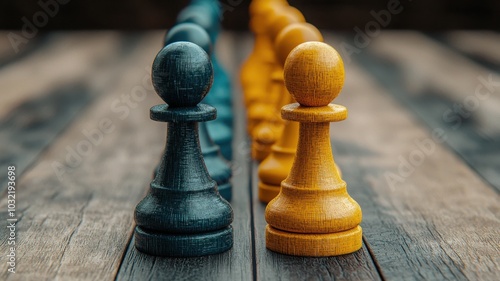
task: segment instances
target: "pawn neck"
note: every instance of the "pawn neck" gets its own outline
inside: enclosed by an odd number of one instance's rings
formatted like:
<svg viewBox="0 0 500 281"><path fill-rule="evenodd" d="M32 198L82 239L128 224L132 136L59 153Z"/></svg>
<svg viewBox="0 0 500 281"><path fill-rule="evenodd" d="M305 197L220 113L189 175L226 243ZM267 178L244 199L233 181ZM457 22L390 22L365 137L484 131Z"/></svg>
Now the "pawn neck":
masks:
<svg viewBox="0 0 500 281"><path fill-rule="evenodd" d="M160 188L172 189L189 191L202 190L213 188L214 184L207 171L202 155L199 141L198 122L168 122L166 148L158 172L151 186L156 186Z"/></svg>
<svg viewBox="0 0 500 281"><path fill-rule="evenodd" d="M336 169L330 142L329 127L329 123L325 122L319 123L301 123L299 126L299 139L297 147L297 151L291 171L284 184L295 188L316 189L322 189L327 190L332 189L345 188L345 183L340 177Z"/></svg>

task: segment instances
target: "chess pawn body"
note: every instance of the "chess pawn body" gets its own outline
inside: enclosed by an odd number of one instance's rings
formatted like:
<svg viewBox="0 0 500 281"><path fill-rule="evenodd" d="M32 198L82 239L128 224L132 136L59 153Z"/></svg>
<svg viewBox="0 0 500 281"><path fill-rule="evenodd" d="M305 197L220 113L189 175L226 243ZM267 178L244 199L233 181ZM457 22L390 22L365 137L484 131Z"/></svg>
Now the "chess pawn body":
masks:
<svg viewBox="0 0 500 281"><path fill-rule="evenodd" d="M152 79L155 90L166 103L152 107L150 114L153 121L168 122L167 139L166 146L157 175L151 183L149 193L137 206L135 212L136 227L134 232L136 249L150 255L183 257L216 254L229 250L233 244L233 231L231 225L233 214L230 204L219 195L216 182L210 178L201 153L197 123L215 119L217 111L213 107L199 103L209 91L213 78L213 72L209 56L202 48L191 42L177 42L165 46L158 54L153 63Z"/></svg>
<svg viewBox="0 0 500 281"><path fill-rule="evenodd" d="M347 109L341 105L329 104L341 91L344 81L344 71L342 59L335 49L321 42L306 42L296 47L287 58L284 69L285 85L298 103L287 105L282 108L282 117L287 120L299 122L299 138L296 155L290 174L281 184L281 191L267 206L265 216L268 223L266 230L266 247L270 250L285 254L301 256L333 256L351 253L360 249L362 245L362 231L359 225L362 217L361 208L347 193L347 185L340 177L336 169L330 142L329 123L347 119Z"/></svg>

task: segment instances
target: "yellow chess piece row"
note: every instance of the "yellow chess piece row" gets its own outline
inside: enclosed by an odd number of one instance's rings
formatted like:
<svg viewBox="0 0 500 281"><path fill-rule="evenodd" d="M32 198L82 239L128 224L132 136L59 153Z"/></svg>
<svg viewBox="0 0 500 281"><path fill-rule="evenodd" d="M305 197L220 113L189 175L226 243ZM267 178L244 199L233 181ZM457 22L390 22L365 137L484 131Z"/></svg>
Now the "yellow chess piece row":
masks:
<svg viewBox="0 0 500 281"><path fill-rule="evenodd" d="M290 102L289 96L284 88L282 73L282 64L278 61L276 49L272 47L274 58L272 65L271 79L263 96L256 102L248 107L249 132L253 140L252 151L252 155L255 160L261 161L267 157L271 150L271 146L277 141L283 129L284 123L279 114L279 109L284 105ZM276 9L275 13L269 13L268 20L269 25L267 34L271 41L274 42L280 31L291 24L305 22L305 18L299 10L290 6L286 6Z"/></svg>
<svg viewBox="0 0 500 281"><path fill-rule="evenodd" d="M285 85L297 102L283 107L281 113L283 119L299 122L299 135L296 155L289 175L281 184L280 193L266 207L266 248L284 254L304 256L330 256L346 254L359 250L362 245L362 232L360 225L362 216L360 207L347 193L346 184L337 172L331 149L329 123L347 119L347 109L343 106L329 103L339 95L344 83L344 68L342 60L337 51L327 44L320 42L305 42L293 49L286 60L284 70Z"/></svg>
<svg viewBox="0 0 500 281"><path fill-rule="evenodd" d="M299 130L296 122L288 121L277 143L272 146L270 154L259 166L258 176L259 174L258 196L260 201L267 203L275 197L280 192L280 184L288 175L291 169L296 150ZM304 42L313 41L322 42L323 38L319 30L309 23L293 23L284 28L279 34L275 41L274 47L279 63L283 66L288 55L295 47ZM285 89L285 94L291 97ZM292 97L289 102L295 102ZM335 164L335 168L340 172ZM283 74L281 68L281 75Z"/></svg>

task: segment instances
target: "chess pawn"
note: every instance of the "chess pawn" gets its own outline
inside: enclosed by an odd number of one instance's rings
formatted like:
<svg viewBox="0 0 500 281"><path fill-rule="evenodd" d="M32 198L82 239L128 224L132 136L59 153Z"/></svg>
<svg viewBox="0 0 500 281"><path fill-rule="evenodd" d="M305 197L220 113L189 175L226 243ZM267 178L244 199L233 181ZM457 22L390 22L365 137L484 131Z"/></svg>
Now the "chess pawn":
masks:
<svg viewBox="0 0 500 281"><path fill-rule="evenodd" d="M277 95L277 98L267 98L253 104L248 109L250 133L253 138L253 151L252 155L257 156L261 156L254 159L261 161L269 154L271 147L276 141L280 134L283 128L283 122L279 116L279 109L284 105L289 101L287 96L283 97L283 91L275 90L277 82L278 87L282 87L283 83L282 78L282 65L276 60L276 54L274 54L272 79L270 81L268 90L266 91L268 96ZM305 22L304 16L295 8L289 6L284 8L274 15L269 15L268 21L270 22L267 34L273 43L279 32L285 27L293 23ZM266 113L262 114L264 107L266 111L272 111L273 114ZM281 77L281 79L276 79L276 77ZM275 131L272 133L266 133L271 131ZM260 137L265 135L265 138Z"/></svg>
<svg viewBox="0 0 500 281"><path fill-rule="evenodd" d="M261 202L267 203L277 196L280 190L281 183L288 175L292 166L297 147L299 131L299 126L297 122L287 121L285 125L284 129L277 143L272 146L269 156L259 165L258 174L259 178L258 191L258 197ZM297 46L302 43L310 41L314 41L323 42L323 37L319 30L309 23L293 23L284 28L279 34L275 41L274 47L279 63L283 66L289 53ZM289 96L288 91L284 94Z"/></svg>
<svg viewBox="0 0 500 281"><path fill-rule="evenodd" d="M281 185L281 191L267 206L265 216L268 223L266 230L266 247L270 250L289 255L306 256L333 256L351 253L360 249L362 245L362 232L360 225L362 216L360 207L347 193L346 184L340 177L335 168L330 141L329 123L347 119L347 109L343 106L329 103L338 96L344 84L344 66L341 58L335 49L322 42L307 42L299 45L289 54L284 67L285 86L298 103L290 104L283 107L281 112L283 119L299 122L299 139L295 159L290 173Z"/></svg>
<svg viewBox="0 0 500 281"><path fill-rule="evenodd" d="M263 0L253 0L250 5L249 9L250 15L250 30L253 32L255 40L251 54L242 65L240 73L240 80L244 96L245 105L248 107L253 103L263 97L265 91L265 87L268 75L271 73L271 63L273 60L272 43L267 34L267 24L266 22L267 14L272 13L284 5L286 1L276 0L267 1Z"/></svg>
<svg viewBox="0 0 500 281"><path fill-rule="evenodd" d="M276 107L280 107L286 103L282 100L290 101L289 95L284 87L283 74L282 69L275 69L271 75L269 91L269 97L266 105L262 104L259 109L266 112L257 119L258 123L254 128L251 135L253 137L252 144L252 158L258 161L264 160L269 154L272 146L280 136L284 126L284 123L280 116Z"/></svg>
<svg viewBox="0 0 500 281"><path fill-rule="evenodd" d="M207 125L204 121L199 124L199 130L201 150L210 176L213 179L217 182L219 192L224 199L230 201L232 197L232 186L230 180L232 176L232 172L226 160L221 154L219 146L213 142L207 129ZM202 48L207 54L211 55L212 48L209 36L205 30L197 24L189 23L181 23L176 25L167 32L164 41L166 45L176 42L183 41L194 43Z"/></svg>
<svg viewBox="0 0 500 281"><path fill-rule="evenodd" d="M207 127L212 139L220 148L222 153L226 159L232 159L232 144L233 134L232 132L234 116L232 110L232 106L231 85L227 74L218 61L215 50L211 55L214 72L214 82L209 95L202 101L217 108L218 117L215 121L207 122ZM220 30L220 11L217 1L211 0L198 0L194 1L180 12L177 18L177 23L193 23L202 27L208 34L214 50L216 41Z"/></svg>
<svg viewBox="0 0 500 281"><path fill-rule="evenodd" d="M184 257L209 255L223 252L230 249L233 243L233 231L231 225L233 214L229 203L218 194L216 182L210 178L201 153L198 131L198 122L216 119L216 109L208 105L199 103L209 91L213 78L213 72L209 56L202 48L191 42L175 42L164 47L158 54L153 62L152 75L153 86L158 94L166 103L151 107L150 119L168 123L166 146L157 175L151 183L149 193L137 206L135 212L136 227L134 232L136 248L140 251L151 255Z"/></svg>

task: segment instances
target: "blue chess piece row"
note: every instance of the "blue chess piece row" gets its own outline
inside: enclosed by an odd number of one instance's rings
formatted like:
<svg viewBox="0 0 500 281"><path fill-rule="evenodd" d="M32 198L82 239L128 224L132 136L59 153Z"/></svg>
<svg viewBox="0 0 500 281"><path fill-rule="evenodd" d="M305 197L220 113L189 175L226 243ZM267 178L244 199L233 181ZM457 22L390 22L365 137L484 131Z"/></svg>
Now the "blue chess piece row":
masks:
<svg viewBox="0 0 500 281"><path fill-rule="evenodd" d="M232 172L227 162L220 153L219 146L212 141L211 136L207 127L208 122L200 124L200 140L202 153L210 175L217 183L219 192L226 200L230 201L232 197L232 187L230 181L232 176ZM212 52L211 42L207 33L204 29L197 25L192 23L180 23L169 30L165 37L165 45L180 41L191 42L201 47L209 56ZM209 94L213 94L211 90Z"/></svg>
<svg viewBox="0 0 500 281"><path fill-rule="evenodd" d="M216 107L218 115L217 119L207 123L209 133L214 142L220 146L222 153L226 159L231 160L232 156L233 120L231 86L230 80L226 72L222 67L217 58L217 53L213 51L211 55L211 59L214 71L214 81L209 95L202 101ZM221 11L217 0L194 0L185 8L180 12L177 18L177 23L194 23L202 27L208 33L214 49L220 30Z"/></svg>

